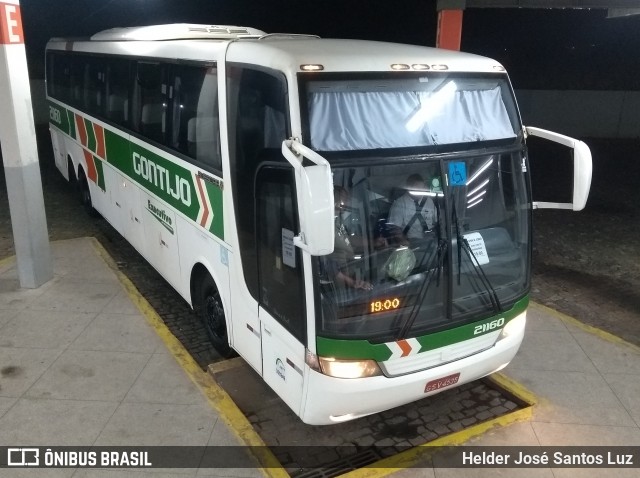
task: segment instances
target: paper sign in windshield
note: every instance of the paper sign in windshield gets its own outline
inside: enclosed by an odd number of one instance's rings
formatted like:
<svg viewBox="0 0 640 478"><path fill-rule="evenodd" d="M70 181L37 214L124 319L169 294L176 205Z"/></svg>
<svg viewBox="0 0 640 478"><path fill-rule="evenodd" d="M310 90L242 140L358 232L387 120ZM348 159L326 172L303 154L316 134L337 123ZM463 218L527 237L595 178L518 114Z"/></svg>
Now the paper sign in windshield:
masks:
<svg viewBox="0 0 640 478"><path fill-rule="evenodd" d="M293 231L283 228L282 229L282 245L283 263L288 266L292 268L296 268L296 262L294 240L294 235Z"/></svg>
<svg viewBox="0 0 640 478"><path fill-rule="evenodd" d="M484 240L480 233L475 232L469 234L463 235L469 244L471 251L477 260L480 265L483 265L489 263L489 259L486 248Z"/></svg>

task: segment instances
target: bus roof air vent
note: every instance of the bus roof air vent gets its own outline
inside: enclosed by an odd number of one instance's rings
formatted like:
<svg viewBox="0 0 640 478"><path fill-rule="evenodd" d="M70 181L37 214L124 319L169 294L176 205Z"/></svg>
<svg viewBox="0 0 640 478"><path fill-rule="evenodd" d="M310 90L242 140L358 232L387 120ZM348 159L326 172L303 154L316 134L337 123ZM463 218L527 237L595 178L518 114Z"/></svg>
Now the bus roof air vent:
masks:
<svg viewBox="0 0 640 478"><path fill-rule="evenodd" d="M90 40L99 41L152 41L186 39L226 39L249 38L258 38L264 36L265 32L257 29L246 27L223 25L209 25L187 24L183 23L179 24L155 25L148 26L119 28L114 28L95 33Z"/></svg>

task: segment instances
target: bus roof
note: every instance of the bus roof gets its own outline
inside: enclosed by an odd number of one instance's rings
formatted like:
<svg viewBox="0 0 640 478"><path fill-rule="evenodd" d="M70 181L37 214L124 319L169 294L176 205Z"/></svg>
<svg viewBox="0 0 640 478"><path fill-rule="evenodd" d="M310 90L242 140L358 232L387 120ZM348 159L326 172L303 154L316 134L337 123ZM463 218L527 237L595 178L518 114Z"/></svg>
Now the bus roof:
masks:
<svg viewBox="0 0 640 478"><path fill-rule="evenodd" d="M56 38L49 41L48 48L86 52L161 58L166 57L215 61L226 49L228 61L263 64L265 59L269 58L269 66L286 70L313 71L387 71L402 70L415 71L446 70L460 72L504 72L504 68L495 60L471 54L429 47L363 40L325 39L309 35L283 34L268 34L255 28L222 25L171 24L109 29L98 33L85 40Z"/></svg>

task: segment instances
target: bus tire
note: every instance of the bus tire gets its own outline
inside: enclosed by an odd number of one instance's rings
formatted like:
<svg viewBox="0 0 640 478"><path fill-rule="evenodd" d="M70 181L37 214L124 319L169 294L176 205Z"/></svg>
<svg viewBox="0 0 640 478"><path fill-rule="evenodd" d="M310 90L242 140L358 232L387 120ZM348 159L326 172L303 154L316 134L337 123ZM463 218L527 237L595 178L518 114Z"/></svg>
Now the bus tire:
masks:
<svg viewBox="0 0 640 478"><path fill-rule="evenodd" d="M85 174L83 169L79 168L77 183L76 183L81 205L87 214L91 217L97 217L98 215L97 211L93 208L91 196L88 181Z"/></svg>
<svg viewBox="0 0 640 478"><path fill-rule="evenodd" d="M200 318L213 345L223 358L227 358L231 357L235 354L228 341L228 332L224 310L220 294L212 278L207 274L205 274L200 285L200 289L198 307L198 311Z"/></svg>

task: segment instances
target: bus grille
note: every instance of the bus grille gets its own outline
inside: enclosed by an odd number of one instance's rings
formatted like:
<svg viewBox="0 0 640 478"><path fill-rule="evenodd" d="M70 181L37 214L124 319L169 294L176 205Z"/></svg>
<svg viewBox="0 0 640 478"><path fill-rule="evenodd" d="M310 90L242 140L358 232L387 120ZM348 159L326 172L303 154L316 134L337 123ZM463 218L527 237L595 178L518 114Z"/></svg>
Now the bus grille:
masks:
<svg viewBox="0 0 640 478"><path fill-rule="evenodd" d="M386 376L390 377L402 375L435 367L479 353L492 347L495 343L500 333L500 330L452 345L408 356L391 359L380 364Z"/></svg>

